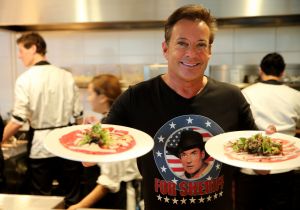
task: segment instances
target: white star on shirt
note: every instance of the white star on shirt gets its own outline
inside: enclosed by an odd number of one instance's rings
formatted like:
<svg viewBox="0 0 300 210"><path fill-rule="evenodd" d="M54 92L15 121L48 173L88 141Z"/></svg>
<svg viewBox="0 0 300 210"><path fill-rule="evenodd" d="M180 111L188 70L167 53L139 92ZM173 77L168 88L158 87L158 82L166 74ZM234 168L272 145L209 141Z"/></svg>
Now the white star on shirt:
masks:
<svg viewBox="0 0 300 210"><path fill-rule="evenodd" d="M192 197L190 200L189 198L190 202L191 203L195 203L196 200Z"/></svg>
<svg viewBox="0 0 300 210"><path fill-rule="evenodd" d="M168 125L170 125L170 129L173 128L175 129L176 124L175 124L172 122L172 123Z"/></svg>
<svg viewBox="0 0 300 210"><path fill-rule="evenodd" d="M211 122L208 121L204 124L206 124L206 127L211 127Z"/></svg>
<svg viewBox="0 0 300 210"><path fill-rule="evenodd" d="M176 184L177 185L178 180L174 177L172 180L172 182Z"/></svg>
<svg viewBox="0 0 300 210"><path fill-rule="evenodd" d="M216 192L214 195L214 199L217 199L218 195Z"/></svg>
<svg viewBox="0 0 300 210"><path fill-rule="evenodd" d="M204 203L205 199L201 196L201 198L199 198L199 202L202 203Z"/></svg>
<svg viewBox="0 0 300 210"><path fill-rule="evenodd" d="M161 157L162 155L163 154L159 151L156 152L157 156L157 157Z"/></svg>
<svg viewBox="0 0 300 210"><path fill-rule="evenodd" d="M161 200L163 198L159 195L158 194L157 198L160 202Z"/></svg>
<svg viewBox="0 0 300 210"><path fill-rule="evenodd" d="M207 201L211 201L211 197L210 194L207 198Z"/></svg>
<svg viewBox="0 0 300 210"><path fill-rule="evenodd" d="M212 177L210 176L205 179L207 180L212 180Z"/></svg>
<svg viewBox="0 0 300 210"><path fill-rule="evenodd" d="M219 197L223 196L223 191L220 191L219 193Z"/></svg>
<svg viewBox="0 0 300 210"><path fill-rule="evenodd" d="M169 198L166 196L164 199L166 203L169 203Z"/></svg>
<svg viewBox="0 0 300 210"><path fill-rule="evenodd" d="M220 164L217 164L216 167L219 171L220 168Z"/></svg>
<svg viewBox="0 0 300 210"><path fill-rule="evenodd" d="M181 204L186 204L186 199L184 198L181 199Z"/></svg>
<svg viewBox="0 0 300 210"><path fill-rule="evenodd" d="M166 169L163 165L161 168L162 172L166 172Z"/></svg>
<svg viewBox="0 0 300 210"><path fill-rule="evenodd" d="M175 196L172 200L173 202L173 204L178 204L178 201Z"/></svg>
<svg viewBox="0 0 300 210"><path fill-rule="evenodd" d="M158 136L159 142L163 142L164 138L165 137L160 136L159 138Z"/></svg>
<svg viewBox="0 0 300 210"><path fill-rule="evenodd" d="M188 124L192 124L193 119L189 117L187 120Z"/></svg>

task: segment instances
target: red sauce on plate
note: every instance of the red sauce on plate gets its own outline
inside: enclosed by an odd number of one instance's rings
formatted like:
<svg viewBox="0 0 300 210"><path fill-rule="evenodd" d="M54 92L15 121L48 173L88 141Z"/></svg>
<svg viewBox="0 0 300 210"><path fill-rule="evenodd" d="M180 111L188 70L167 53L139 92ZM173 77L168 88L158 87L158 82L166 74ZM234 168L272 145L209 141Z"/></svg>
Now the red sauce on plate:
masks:
<svg viewBox="0 0 300 210"><path fill-rule="evenodd" d="M300 149L296 147L288 141L287 140L277 139L272 139L272 141L276 141L282 143L283 149L283 150L282 154L270 156L264 156L252 154L249 154L245 152L235 152L231 146L232 145L226 145L224 146L225 154L228 158L238 160L253 162L270 162L268 163L276 162L280 162L293 159L298 157L299 155L300 157Z"/></svg>
<svg viewBox="0 0 300 210"><path fill-rule="evenodd" d="M117 148L111 149L106 149L102 148L96 144L94 143L93 143L87 147L79 146L76 143L77 140L82 138L82 133L85 131L80 130L76 130L62 136L59 140L62 145L66 148L73 151L88 154L104 155L107 154L115 154L130 150L132 148L136 145L136 141L134 139L128 132L129 131L122 130L118 130L111 127L107 127L109 128L102 128L109 130L111 136L121 141L125 139L125 138L130 140L125 143L125 144L120 145L119 144ZM90 148L93 147L93 149Z"/></svg>

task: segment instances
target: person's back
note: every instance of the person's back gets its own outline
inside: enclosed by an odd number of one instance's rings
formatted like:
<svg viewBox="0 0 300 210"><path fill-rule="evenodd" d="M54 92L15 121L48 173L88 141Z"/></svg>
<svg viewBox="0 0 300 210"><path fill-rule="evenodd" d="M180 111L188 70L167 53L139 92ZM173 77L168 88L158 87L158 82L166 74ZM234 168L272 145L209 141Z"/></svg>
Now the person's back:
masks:
<svg viewBox="0 0 300 210"><path fill-rule="evenodd" d="M30 125L34 128L43 128L67 125L70 121L70 119L73 114L74 107L78 104L76 101L78 97L75 91L74 92L75 84L71 73L50 64L32 66L29 70L25 72L18 78L16 83L17 87L23 88L26 87L26 91L29 95L30 99L29 107L31 111L31 120Z"/></svg>
<svg viewBox="0 0 300 210"><path fill-rule="evenodd" d="M284 59L279 53L270 53L263 58L260 65L260 81L257 83L243 89L242 92L250 105L256 124L260 130L264 130L271 124L276 126L277 132L283 133L294 136L296 131L296 126L300 126L300 92L285 85L281 81L285 67ZM243 210L247 209L251 210L260 209L291 209L292 197L287 194L293 187L293 175L291 170L272 170L270 175L264 176L259 176L249 169L241 169L241 172L237 175L236 202L237 210Z"/></svg>
<svg viewBox="0 0 300 210"><path fill-rule="evenodd" d="M5 183L4 168L5 167L4 164L4 159L3 152L1 148L1 142L3 135L4 127L4 123L2 118L0 114L0 140L1 138L0 143L0 192L4 192Z"/></svg>
<svg viewBox="0 0 300 210"><path fill-rule="evenodd" d="M248 87L242 90L245 97L250 104L251 108L255 121L257 125L260 130L264 130L270 123L276 125L277 131L283 133L290 135L295 135L296 127L300 125L300 92L295 89L289 87L279 82L273 81L262 81Z"/></svg>
<svg viewBox="0 0 300 210"><path fill-rule="evenodd" d="M22 61L25 67L30 68L20 75L16 81L15 88L15 98L14 107L12 113L12 118L5 127L3 141L7 141L12 136L21 128L24 123L28 122L30 126L28 145L28 174L29 180L24 181L30 186L26 187L26 193L42 195L51 195L53 188L52 184L55 178L59 182L59 186L62 191L58 194L65 195L65 207L79 200L80 190L80 176L74 176L75 173L80 175L82 167L80 163L60 158L52 154L45 149L43 143L47 135L51 130L70 125L69 124L72 117L76 123L81 123L82 119L83 111L82 105L80 101L78 90L71 74L66 71L52 65L46 60L46 43L42 36L37 33L32 32L23 34L17 40L18 50L18 56Z"/></svg>

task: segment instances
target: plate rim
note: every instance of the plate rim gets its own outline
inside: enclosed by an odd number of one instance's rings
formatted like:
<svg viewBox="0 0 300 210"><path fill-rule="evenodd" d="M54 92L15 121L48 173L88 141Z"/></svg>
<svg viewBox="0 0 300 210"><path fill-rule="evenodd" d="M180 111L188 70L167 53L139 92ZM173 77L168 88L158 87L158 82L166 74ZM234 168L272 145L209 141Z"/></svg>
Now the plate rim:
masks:
<svg viewBox="0 0 300 210"><path fill-rule="evenodd" d="M217 160L225 164L241 168L245 168L261 170L280 170L291 169L291 170L300 166L300 156L293 159L279 162L260 162L244 161L235 159L231 159L227 157L224 153L224 145L229 141L234 138L236 139L240 137L248 137L258 133L262 133L263 135L267 135L271 137L278 138L284 138L284 139L292 142L297 145L298 149L300 149L300 139L296 137L285 134L278 132L273 133L268 135L265 131L259 130L244 130L242 131L234 131L222 133L212 137L206 142L205 147L206 152L212 157ZM213 151L213 145L217 145L218 151ZM216 152L220 152L221 150L222 154L216 154ZM291 167L288 163L294 163ZM215 140L216 141L220 141L220 143L216 144ZM237 137L233 135L241 135ZM223 140L219 138L227 138Z"/></svg>
<svg viewBox="0 0 300 210"><path fill-rule="evenodd" d="M140 130L122 125L110 124L100 123L103 128L109 127L113 127L117 129L127 130L134 137L136 144L133 148L123 152L115 154L87 154L74 151L66 148L59 142L59 138L63 135L79 129L82 130L90 127L94 125L92 124L73 125L61 128L50 131L46 137L43 145L47 150L54 155L62 158L71 160L75 161L97 163L106 163L126 160L130 159L137 158L151 151L154 145L154 141L152 137L148 134ZM142 139L138 139L136 135L141 135ZM52 139L55 138L55 140Z"/></svg>

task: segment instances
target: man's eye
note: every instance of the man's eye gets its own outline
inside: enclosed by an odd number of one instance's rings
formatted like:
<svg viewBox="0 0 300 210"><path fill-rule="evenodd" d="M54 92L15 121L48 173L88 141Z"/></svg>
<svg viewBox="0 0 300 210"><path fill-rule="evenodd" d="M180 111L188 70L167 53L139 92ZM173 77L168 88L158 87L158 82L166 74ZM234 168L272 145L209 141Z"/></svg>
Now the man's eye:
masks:
<svg viewBox="0 0 300 210"><path fill-rule="evenodd" d="M208 45L205 43L199 43L197 46L198 49L203 50L207 49Z"/></svg>
<svg viewBox="0 0 300 210"><path fill-rule="evenodd" d="M178 42L177 45L183 48L189 47L188 46L188 44L184 42Z"/></svg>

